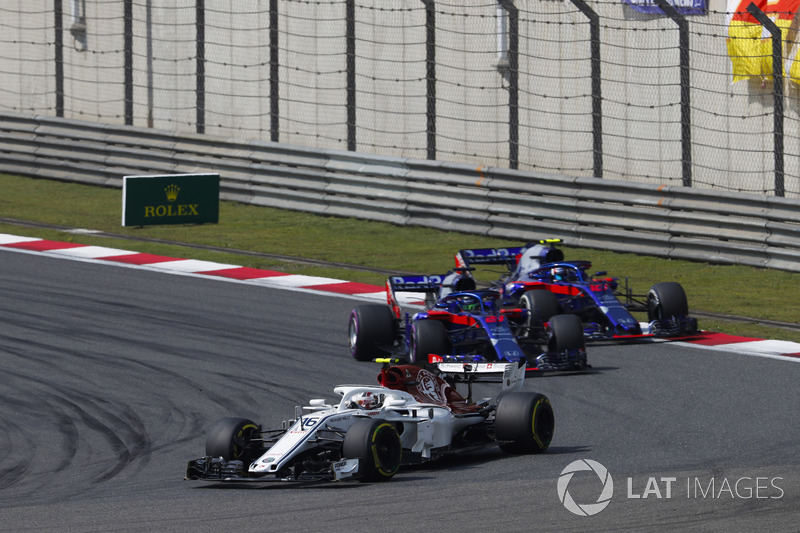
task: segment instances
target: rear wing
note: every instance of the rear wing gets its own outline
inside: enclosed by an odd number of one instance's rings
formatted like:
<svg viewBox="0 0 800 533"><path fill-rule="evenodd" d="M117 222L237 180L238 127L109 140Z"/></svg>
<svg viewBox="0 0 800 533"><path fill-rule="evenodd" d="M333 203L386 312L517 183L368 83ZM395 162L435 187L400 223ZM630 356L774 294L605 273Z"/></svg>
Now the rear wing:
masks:
<svg viewBox="0 0 800 533"><path fill-rule="evenodd" d="M496 402L505 394L511 392L518 392L522 390L527 367L525 359L514 362L459 362L453 363L441 362L441 357L431 355L429 359L429 365L428 370L432 370L453 387L456 383L467 383L469 390L466 400L472 403L472 384L481 382L486 383L501 383L501 389L495 398ZM372 360L383 364L381 374L378 378L380 385L392 387L388 384L393 381L390 370L393 365L408 364L400 358L377 358ZM408 370L401 372L407 375Z"/></svg>
<svg viewBox="0 0 800 533"><path fill-rule="evenodd" d="M456 269L443 275L415 275L393 276L388 279L386 284L387 294L387 302L391 307L396 317L400 318L401 314L397 292L411 292L420 294L420 299L424 300L426 308L430 309L438 300L451 293L473 290L476 288L475 280L466 273L466 269Z"/></svg>
<svg viewBox="0 0 800 533"><path fill-rule="evenodd" d="M518 392L522 389L526 372L526 361L523 359L516 362L472 363L448 362L431 362L431 364L455 382L469 383L484 382L502 383L502 388L496 399L509 392ZM436 359L435 355L430 359Z"/></svg>
<svg viewBox="0 0 800 533"><path fill-rule="evenodd" d="M510 268L515 265L519 257L525 248L523 247L511 247L507 248L493 248L463 249L455 254L455 265L459 268L469 268L476 265L491 265L502 264L506 265Z"/></svg>
<svg viewBox="0 0 800 533"><path fill-rule="evenodd" d="M391 291L396 292L406 291L411 292L437 293L446 275L407 275L405 276L393 276L388 278L387 285Z"/></svg>
<svg viewBox="0 0 800 533"><path fill-rule="evenodd" d="M456 267L463 268L469 268L478 265L505 265L509 271L514 271L523 256L542 264L564 260L563 252L555 247L555 244L561 243L562 239L543 239L520 247L494 248L462 249L454 255Z"/></svg>
<svg viewBox="0 0 800 533"><path fill-rule="evenodd" d="M392 276L388 278L386 284L387 302L391 307L396 318L401 318L401 311L399 301L396 295L399 292L409 292L420 293L420 298L426 302L426 306L437 299L446 275L405 275L403 276Z"/></svg>

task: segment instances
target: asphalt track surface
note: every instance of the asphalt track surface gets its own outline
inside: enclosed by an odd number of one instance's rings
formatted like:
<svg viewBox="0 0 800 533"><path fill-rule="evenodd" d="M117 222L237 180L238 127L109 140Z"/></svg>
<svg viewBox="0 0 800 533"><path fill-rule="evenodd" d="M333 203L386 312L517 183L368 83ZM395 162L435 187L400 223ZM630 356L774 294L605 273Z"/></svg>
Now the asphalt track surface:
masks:
<svg viewBox="0 0 800 533"><path fill-rule="evenodd" d="M379 368L349 359L346 347L346 316L357 300L350 297L257 287L243 283L61 259L2 250L0 262L0 531L349 531L617 531L621 530L796 531L800 520L800 423L800 364L669 343L590 347L591 373L531 378L524 387L549 395L556 413L556 434L547 454L511 457L495 449L400 472L391 482L374 484L224 486L182 480L186 461L203 454L206 429L220 417L237 415L275 426L311 397L333 400L333 386L343 383L373 383ZM607 507L594 516L576 516L561 503L557 487L563 469L582 458L603 464L614 481L613 495ZM591 471L578 471L567 484L569 496L580 505L595 503L603 490L600 478Z"/></svg>

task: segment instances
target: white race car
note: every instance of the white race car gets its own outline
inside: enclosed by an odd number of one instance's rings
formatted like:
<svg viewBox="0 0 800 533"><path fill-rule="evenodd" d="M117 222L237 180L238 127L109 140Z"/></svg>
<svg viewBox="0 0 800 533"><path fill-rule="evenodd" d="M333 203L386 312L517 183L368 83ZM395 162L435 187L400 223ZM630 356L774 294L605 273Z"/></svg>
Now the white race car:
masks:
<svg viewBox="0 0 800 533"><path fill-rule="evenodd" d="M339 480L380 481L390 479L402 465L426 462L448 455L499 445L505 452L526 454L543 452L549 445L554 431L554 414L548 398L541 394L521 391L525 373L525 363L449 364L447 373L439 375L414 365L392 365L385 361L376 386L340 385L333 390L342 397L336 406L319 399L311 400L308 406L296 408L295 418L284 422L281 429L264 430L254 422L241 418L223 418L212 427L207 438L205 456L188 462L185 479L224 482L306 481L311 482ZM475 402L471 400L472 382L497 381L502 371L502 389L499 396ZM455 389L455 382L468 383L469 393L466 398Z"/></svg>

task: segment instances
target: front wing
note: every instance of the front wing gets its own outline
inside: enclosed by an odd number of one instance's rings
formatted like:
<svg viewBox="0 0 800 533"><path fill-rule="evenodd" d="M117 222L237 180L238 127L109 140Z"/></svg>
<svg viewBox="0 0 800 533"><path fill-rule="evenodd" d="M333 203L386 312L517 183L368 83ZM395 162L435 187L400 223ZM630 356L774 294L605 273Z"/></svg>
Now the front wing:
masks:
<svg viewBox="0 0 800 533"><path fill-rule="evenodd" d="M227 461L220 457L205 456L188 462L184 479L223 482L238 482L255 483L278 482L313 482L336 481L351 479L358 471L359 459L344 459L337 461L307 461L306 467L299 475L278 475L274 474L260 475L253 475L249 473L247 467L242 461L236 460Z"/></svg>

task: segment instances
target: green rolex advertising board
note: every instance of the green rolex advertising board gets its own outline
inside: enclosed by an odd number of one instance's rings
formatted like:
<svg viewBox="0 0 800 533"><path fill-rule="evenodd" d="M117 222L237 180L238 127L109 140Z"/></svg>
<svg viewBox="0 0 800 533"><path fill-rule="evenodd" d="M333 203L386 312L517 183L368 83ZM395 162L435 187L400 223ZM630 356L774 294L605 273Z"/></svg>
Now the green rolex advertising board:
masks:
<svg viewBox="0 0 800 533"><path fill-rule="evenodd" d="M220 179L218 174L180 174L174 175L139 176L123 176L123 203L122 226L217 223L219 216L219 187Z"/></svg>

